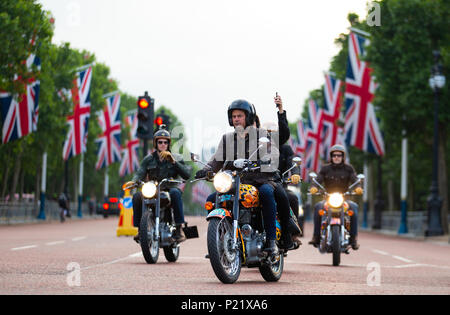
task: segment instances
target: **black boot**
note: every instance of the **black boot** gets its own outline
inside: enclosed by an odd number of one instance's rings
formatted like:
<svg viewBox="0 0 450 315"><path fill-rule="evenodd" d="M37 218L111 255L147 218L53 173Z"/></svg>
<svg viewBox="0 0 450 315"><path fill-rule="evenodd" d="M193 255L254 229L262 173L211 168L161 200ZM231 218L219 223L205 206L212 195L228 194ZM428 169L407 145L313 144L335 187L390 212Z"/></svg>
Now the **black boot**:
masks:
<svg viewBox="0 0 450 315"><path fill-rule="evenodd" d="M270 255L274 255L278 253L278 248L276 244L276 240L268 240L266 243L266 247L262 250L268 253Z"/></svg>
<svg viewBox="0 0 450 315"><path fill-rule="evenodd" d="M357 236L350 236L349 243L353 250L358 250L360 246L357 242Z"/></svg>
<svg viewBox="0 0 450 315"><path fill-rule="evenodd" d="M180 225L176 225L176 229L172 236L172 237L176 242L180 243L186 240L186 237L182 228L182 227L181 223Z"/></svg>
<svg viewBox="0 0 450 315"><path fill-rule="evenodd" d="M315 246L313 247L318 247L320 244L320 237L318 234L317 236L315 235L314 234L311 240L308 244Z"/></svg>
<svg viewBox="0 0 450 315"><path fill-rule="evenodd" d="M295 245L290 234L291 233L284 232L286 233L282 233L281 241L282 240L281 248L287 250L294 249Z"/></svg>

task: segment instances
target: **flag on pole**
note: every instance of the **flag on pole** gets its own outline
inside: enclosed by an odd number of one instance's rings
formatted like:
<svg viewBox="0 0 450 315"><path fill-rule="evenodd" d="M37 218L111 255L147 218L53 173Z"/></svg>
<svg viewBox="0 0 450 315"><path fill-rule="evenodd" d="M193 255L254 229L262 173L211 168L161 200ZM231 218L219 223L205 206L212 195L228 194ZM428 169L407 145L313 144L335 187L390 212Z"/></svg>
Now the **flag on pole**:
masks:
<svg viewBox="0 0 450 315"><path fill-rule="evenodd" d="M342 86L342 82L329 74L325 74L324 95L324 107L322 115L323 119L323 132L322 136L323 146L323 155L324 159L328 159L329 155L329 149L336 144L344 144L345 142L343 136L343 127L338 126L338 122L341 114L342 102L342 94L341 90Z"/></svg>
<svg viewBox="0 0 450 315"><path fill-rule="evenodd" d="M138 150L139 152L139 140L136 135L137 131L138 122L137 115L137 111L135 113L126 117L125 122L126 126L130 127L130 131L129 140L126 141L125 147L123 147L121 151L122 155L121 164L119 170L119 175L122 177L128 174L131 174L138 169L139 165Z"/></svg>
<svg viewBox="0 0 450 315"><path fill-rule="evenodd" d="M385 152L383 137L379 128L377 119L372 102L376 88L376 84L371 74L372 70L367 62L360 60L364 53L364 47L369 41L363 37L351 32L349 36L349 52L346 77L345 102L345 139L348 144L356 147L363 151L378 154L376 155L383 156Z"/></svg>
<svg viewBox="0 0 450 315"><path fill-rule="evenodd" d="M67 160L71 157L86 152L86 144L88 132L88 123L90 115L90 110L91 106L90 99L90 93L92 74L92 67L88 67L88 68L78 73L73 82L73 86L70 92L70 96L74 105L72 114L67 117L67 121L69 128L64 145L63 152L63 159Z"/></svg>
<svg viewBox="0 0 450 315"><path fill-rule="evenodd" d="M320 161L321 153L323 152L322 147L322 132L323 122L322 115L323 110L319 108L318 104L314 100L310 99L308 105L309 116L306 131L306 146L304 164L307 170L310 171L318 172L320 167Z"/></svg>
<svg viewBox="0 0 450 315"><path fill-rule="evenodd" d="M97 145L98 145L96 169L98 169L109 166L113 163L121 160L121 149L120 140L121 132L120 109L120 94L118 93L106 98L106 103L103 111L98 112L97 118L102 131L96 141Z"/></svg>
<svg viewBox="0 0 450 315"><path fill-rule="evenodd" d="M26 82L24 82L25 88L25 93L20 95L15 95L5 92L0 92L0 101L2 120L2 142L3 144L23 137L37 130L37 126L39 110L38 101L39 103L40 81L33 78ZM27 68L31 70L32 66L36 66L38 70L40 70L41 64L40 58L33 54L30 55L26 61ZM17 76L16 80L21 80L21 78Z"/></svg>

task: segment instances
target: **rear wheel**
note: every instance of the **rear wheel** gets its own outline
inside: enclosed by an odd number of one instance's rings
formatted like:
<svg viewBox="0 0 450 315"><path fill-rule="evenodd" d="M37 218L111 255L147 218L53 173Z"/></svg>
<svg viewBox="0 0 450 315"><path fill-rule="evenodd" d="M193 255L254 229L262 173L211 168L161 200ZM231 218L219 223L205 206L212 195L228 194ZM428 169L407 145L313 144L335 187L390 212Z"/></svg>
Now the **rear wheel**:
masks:
<svg viewBox="0 0 450 315"><path fill-rule="evenodd" d="M210 258L210 262L214 272L219 280L224 283L228 284L236 282L239 277L241 268L241 259L239 251L233 249L233 228L230 222L225 218L222 219L218 218L211 218L209 222L207 237L208 253Z"/></svg>
<svg viewBox="0 0 450 315"><path fill-rule="evenodd" d="M176 262L179 256L179 254L180 248L178 244L174 244L174 245L163 247L164 254L168 262Z"/></svg>
<svg viewBox="0 0 450 315"><path fill-rule="evenodd" d="M331 225L332 240L331 244L332 248L333 260L333 266L339 266L340 264L340 258L341 254L340 245L340 226L338 225L333 225L332 227Z"/></svg>
<svg viewBox="0 0 450 315"><path fill-rule="evenodd" d="M155 222L150 212L146 211L143 215L141 221L139 232L140 243L143 255L147 263L151 264L155 264L157 262L159 255L159 240L154 240L155 228Z"/></svg>
<svg viewBox="0 0 450 315"><path fill-rule="evenodd" d="M264 279L269 282L274 282L278 281L281 277L283 271L284 263L284 255L279 253L277 257L276 255L275 261L271 264L262 264L259 268L261 274Z"/></svg>

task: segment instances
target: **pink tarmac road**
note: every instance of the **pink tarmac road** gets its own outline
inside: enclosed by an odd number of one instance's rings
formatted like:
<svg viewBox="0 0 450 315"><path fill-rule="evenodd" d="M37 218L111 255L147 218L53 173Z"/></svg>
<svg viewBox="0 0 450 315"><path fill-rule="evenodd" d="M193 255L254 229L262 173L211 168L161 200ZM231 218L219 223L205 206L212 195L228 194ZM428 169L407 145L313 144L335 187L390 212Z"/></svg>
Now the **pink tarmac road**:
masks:
<svg viewBox="0 0 450 315"><path fill-rule="evenodd" d="M203 217L186 217L190 225L198 225L200 238L185 241L181 246L180 257L176 263L168 263L161 251L158 263L151 266L144 261L139 246L129 237L116 237L117 217L105 219L70 220L63 224L57 222L14 226L0 226L0 294L56 294L60 295L93 294L207 295L212 294L245 295L356 294L450 294L450 246L445 242L415 240L364 232L359 233L360 250L342 256L341 266L333 268L331 255L323 255L306 243L311 237L312 224L306 224L306 235L299 250L289 252L285 262L284 272L279 282L270 284L264 281L257 268L250 269L243 267L239 280L234 285L224 285L216 278L208 260L204 258L206 251L206 238L207 224Z"/></svg>

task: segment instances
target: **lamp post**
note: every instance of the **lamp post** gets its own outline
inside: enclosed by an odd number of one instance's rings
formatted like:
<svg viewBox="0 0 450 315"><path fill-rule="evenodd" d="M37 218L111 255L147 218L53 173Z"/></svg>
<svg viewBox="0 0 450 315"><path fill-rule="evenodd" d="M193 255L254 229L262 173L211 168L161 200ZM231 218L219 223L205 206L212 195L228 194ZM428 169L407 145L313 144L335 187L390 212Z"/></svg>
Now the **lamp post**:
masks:
<svg viewBox="0 0 450 315"><path fill-rule="evenodd" d="M433 51L435 63L431 70L431 76L428 83L434 92L434 133L432 169L432 181L430 189L430 195L427 200L428 206L428 228L425 232L425 236L436 236L444 234L441 224L441 217L440 213L442 205L442 200L439 195L438 182L438 147L439 143L438 120L439 98L439 90L443 88L445 84L445 77L442 73L442 66L439 61L440 57L440 53L437 49Z"/></svg>

